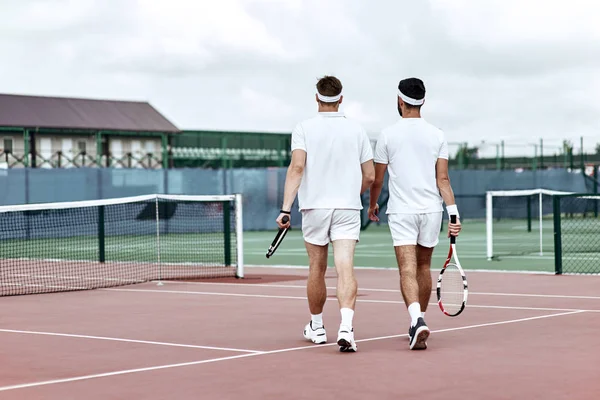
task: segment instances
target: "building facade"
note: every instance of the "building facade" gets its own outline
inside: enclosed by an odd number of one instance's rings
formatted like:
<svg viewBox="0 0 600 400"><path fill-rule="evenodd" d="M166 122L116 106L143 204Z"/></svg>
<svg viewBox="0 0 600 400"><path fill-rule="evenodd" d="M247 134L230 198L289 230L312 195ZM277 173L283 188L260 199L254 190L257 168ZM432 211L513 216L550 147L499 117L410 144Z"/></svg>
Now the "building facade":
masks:
<svg viewBox="0 0 600 400"><path fill-rule="evenodd" d="M44 168L108 167L119 168L147 168L152 169L169 167L169 158L171 136L180 132L178 128L170 122L148 103L13 95L0 95L0 169L29 167Z"/></svg>

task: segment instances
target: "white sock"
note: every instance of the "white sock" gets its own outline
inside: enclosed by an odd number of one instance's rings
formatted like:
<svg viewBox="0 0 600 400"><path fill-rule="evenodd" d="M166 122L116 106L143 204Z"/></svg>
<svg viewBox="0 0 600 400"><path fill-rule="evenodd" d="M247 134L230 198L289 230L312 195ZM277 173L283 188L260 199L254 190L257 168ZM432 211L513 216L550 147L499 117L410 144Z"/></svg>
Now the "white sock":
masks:
<svg viewBox="0 0 600 400"><path fill-rule="evenodd" d="M318 328L323 327L323 323L322 312L321 314L311 315L311 320L312 324L311 325L313 329L317 329Z"/></svg>
<svg viewBox="0 0 600 400"><path fill-rule="evenodd" d="M421 316L424 320L425 316L425 312L421 312Z"/></svg>
<svg viewBox="0 0 600 400"><path fill-rule="evenodd" d="M340 309L341 317L341 325L345 326L349 328L352 328L354 312L355 311L349 308L342 308Z"/></svg>
<svg viewBox="0 0 600 400"><path fill-rule="evenodd" d="M415 326L418 320L421 316L421 312L420 305L418 302L414 302L408 306L408 311L410 315L411 319L411 326Z"/></svg>

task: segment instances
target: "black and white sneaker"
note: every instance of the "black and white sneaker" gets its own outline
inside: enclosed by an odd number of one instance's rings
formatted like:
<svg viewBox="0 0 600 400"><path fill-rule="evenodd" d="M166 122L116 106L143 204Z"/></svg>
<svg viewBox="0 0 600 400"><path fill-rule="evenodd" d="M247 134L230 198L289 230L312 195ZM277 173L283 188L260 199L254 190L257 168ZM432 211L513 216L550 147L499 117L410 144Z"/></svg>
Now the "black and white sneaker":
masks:
<svg viewBox="0 0 600 400"><path fill-rule="evenodd" d="M354 339L354 335L353 328L349 328L345 326L340 326L338 333L338 338L337 343L340 348L340 352L357 352L357 347L356 343Z"/></svg>
<svg viewBox="0 0 600 400"><path fill-rule="evenodd" d="M422 317L417 320L417 324L409 329L409 346L411 350L423 350L427 348L427 340L430 334L430 331Z"/></svg>
<svg viewBox="0 0 600 400"><path fill-rule="evenodd" d="M312 328L312 321L305 326L303 333L304 338L311 341L316 344L326 344L327 340L326 332L324 327L318 327L315 329Z"/></svg>

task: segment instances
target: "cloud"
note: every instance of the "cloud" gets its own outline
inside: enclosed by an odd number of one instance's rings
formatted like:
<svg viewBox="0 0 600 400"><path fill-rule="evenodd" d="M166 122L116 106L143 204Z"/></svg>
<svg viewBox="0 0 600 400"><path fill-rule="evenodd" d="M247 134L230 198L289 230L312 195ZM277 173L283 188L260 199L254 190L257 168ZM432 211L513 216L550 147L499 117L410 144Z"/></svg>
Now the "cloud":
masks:
<svg viewBox="0 0 600 400"><path fill-rule="evenodd" d="M148 100L181 127L191 129L290 131L299 120L312 116L316 110L314 95L316 79L325 74L335 74L343 80L345 97L344 108L348 116L359 120L372 135L397 120L396 87L401 77L418 76L425 80L428 93L423 115L446 132L449 141L477 144L484 140L489 151L495 154L495 144L503 140L516 146L506 146L518 151L543 137L549 143L586 136L586 148L592 150L600 121L600 77L600 25L596 21L600 4L591 1L571 0L568 5L559 2L503 0L362 1L358 0L223 0L219 1L149 0L128 1L108 0L24 0L0 5L5 22L0 28L0 86L7 92Z"/></svg>

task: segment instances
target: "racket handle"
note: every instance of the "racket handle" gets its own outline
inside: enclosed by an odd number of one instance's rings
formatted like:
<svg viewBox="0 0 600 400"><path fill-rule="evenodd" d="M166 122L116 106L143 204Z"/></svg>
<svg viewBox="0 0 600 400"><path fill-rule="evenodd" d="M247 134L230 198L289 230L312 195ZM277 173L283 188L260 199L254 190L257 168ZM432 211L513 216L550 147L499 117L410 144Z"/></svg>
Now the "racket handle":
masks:
<svg viewBox="0 0 600 400"><path fill-rule="evenodd" d="M451 215L450 217L450 221L453 225L454 224L457 222L457 216L455 215ZM450 237L450 242L451 244L455 244L456 242L456 236L452 235Z"/></svg>
<svg viewBox="0 0 600 400"><path fill-rule="evenodd" d="M284 223L284 224L289 222L289 218L286 214L282 219L282 223Z"/></svg>

